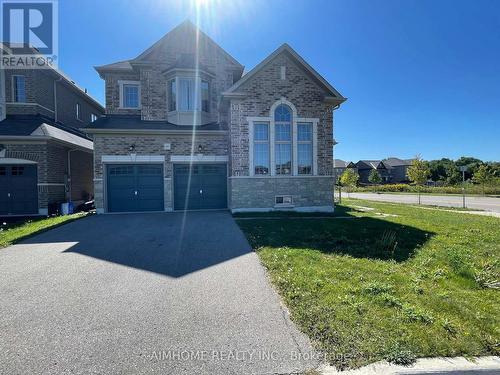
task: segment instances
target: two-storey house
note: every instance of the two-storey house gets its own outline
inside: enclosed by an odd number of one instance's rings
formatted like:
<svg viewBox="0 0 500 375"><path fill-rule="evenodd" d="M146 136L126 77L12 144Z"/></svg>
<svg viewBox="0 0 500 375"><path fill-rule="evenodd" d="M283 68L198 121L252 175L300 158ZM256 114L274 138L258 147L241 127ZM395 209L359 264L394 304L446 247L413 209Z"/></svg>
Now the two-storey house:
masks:
<svg viewBox="0 0 500 375"><path fill-rule="evenodd" d="M246 74L242 65L190 22L183 22L136 58L97 67L98 72L105 82L106 94L106 115L89 125L85 131L93 135L94 153L95 198L98 212L160 211L230 208L233 212L242 211L289 209L308 211L331 211L333 207L333 113L346 99L288 45L284 44Z"/></svg>
<svg viewBox="0 0 500 375"><path fill-rule="evenodd" d="M90 198L93 194L92 166L93 162L93 144L91 139L79 129L86 126L88 122L94 121L104 113L104 108L58 69L11 69L3 70L0 79L1 103L0 132L0 216L15 215L46 215L57 210L61 202L72 201L76 204ZM9 54L9 48L3 45L3 54Z"/></svg>

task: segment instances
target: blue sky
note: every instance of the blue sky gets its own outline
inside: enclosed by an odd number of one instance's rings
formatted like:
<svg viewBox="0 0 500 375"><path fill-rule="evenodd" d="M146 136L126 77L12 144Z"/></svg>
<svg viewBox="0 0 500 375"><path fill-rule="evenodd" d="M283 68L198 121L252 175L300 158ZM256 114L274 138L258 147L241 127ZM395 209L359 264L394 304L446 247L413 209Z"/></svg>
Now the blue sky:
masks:
<svg viewBox="0 0 500 375"><path fill-rule="evenodd" d="M83 1L59 0L59 67L103 104L104 100L104 84L92 67L135 57L186 18L199 22L202 29L249 70L281 44L286 41L349 100L335 114L335 136L340 143L336 148L336 157L351 160L397 156L405 158L420 154L427 159L446 157L474 156L486 160L500 160L500 1L398 0L337 1L291 0L205 0L206 4L196 8L191 1L171 0L89 0Z"/></svg>

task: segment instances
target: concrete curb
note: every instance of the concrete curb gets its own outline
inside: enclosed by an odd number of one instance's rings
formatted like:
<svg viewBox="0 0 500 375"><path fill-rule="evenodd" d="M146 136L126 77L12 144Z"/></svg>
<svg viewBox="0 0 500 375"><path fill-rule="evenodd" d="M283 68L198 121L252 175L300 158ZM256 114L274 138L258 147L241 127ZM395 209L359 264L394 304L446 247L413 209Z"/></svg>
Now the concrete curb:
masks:
<svg viewBox="0 0 500 375"><path fill-rule="evenodd" d="M390 364L384 360L358 369L345 371L338 371L333 367L326 365L317 370L324 375L334 375L338 374L347 375L409 375L432 374L472 374L491 375L500 374L500 357L494 356L472 358L469 360L463 357L445 358L424 358L417 360L416 364L410 367L399 366Z"/></svg>

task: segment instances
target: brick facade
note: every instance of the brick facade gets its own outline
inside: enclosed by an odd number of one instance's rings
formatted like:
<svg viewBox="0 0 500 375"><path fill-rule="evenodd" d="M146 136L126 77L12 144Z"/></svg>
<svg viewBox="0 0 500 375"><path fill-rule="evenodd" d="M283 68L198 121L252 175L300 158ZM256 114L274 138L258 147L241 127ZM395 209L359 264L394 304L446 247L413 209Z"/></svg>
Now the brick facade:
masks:
<svg viewBox="0 0 500 375"><path fill-rule="evenodd" d="M68 196L70 187L68 180L68 152L71 148L51 142L12 142L2 141L6 150L5 157L33 161L37 163L38 193L38 199L39 213L47 214L49 205L54 204L58 205L68 200ZM71 159L73 178L71 185L72 195L72 200L76 202L88 199L93 193L93 187L91 175L92 167L92 155L86 152L76 151L71 153Z"/></svg>
<svg viewBox="0 0 500 375"><path fill-rule="evenodd" d="M18 135L10 133L4 138L0 132L0 144L4 145L6 150L5 157L31 161L35 161L37 165L38 201L39 213L46 214L52 204L57 205L70 199L77 203L84 200L88 200L93 194L93 186L92 171L93 159L91 149L81 148L82 151L71 151L75 147L57 140L36 140L28 134L22 132ZM2 83L5 91L6 109L6 116L23 115L23 118L40 115L48 118L47 122L52 124L54 120L68 127L72 127L77 129L85 127L91 119L91 114L102 115L104 111L100 105L56 71L45 69L32 70L28 69L4 70ZM15 103L13 96L13 75L21 75L25 77L25 87L26 101L22 103ZM80 103L81 121L76 117L76 103ZM69 174L68 157L71 161L71 178ZM19 138L15 140L11 139L13 135ZM68 196L71 189L71 197Z"/></svg>
<svg viewBox="0 0 500 375"><path fill-rule="evenodd" d="M201 34L198 46L191 26L183 24L168 34L153 47L135 59L97 68L106 85L106 114L140 115L143 121L163 121L183 125L172 120L167 108L167 81L177 73L172 71L183 55L196 54L201 74L210 73L210 111L220 124L228 124L228 134L195 135L194 154L200 145L205 156L226 156L228 165L228 207L234 210L263 209L276 209L276 195L292 195L295 209L312 210L329 210L333 208L333 110L344 98L289 50L277 53L254 73L248 73L250 78L241 77L240 66L216 45ZM314 152L317 168L314 176L250 176L250 137L248 117L271 117L270 108L278 101L283 99L292 103L298 118L314 119L317 132ZM148 134L131 135L119 130L106 131L104 127L94 134L95 155L94 166L96 205L101 213L106 211L106 179L102 155L130 156L161 155L165 156L164 173L165 210L172 209L172 191L174 184L170 156L175 155L191 155L192 135L177 136L164 134L148 129ZM120 80L139 81L141 90L141 108L137 110L125 110L120 108ZM164 143L171 143L171 151L165 151ZM236 92L225 95L235 87ZM234 85L241 78L243 83ZM337 101L325 100L334 97ZM133 130L140 133L140 127Z"/></svg>
<svg viewBox="0 0 500 375"><path fill-rule="evenodd" d="M186 156L191 154L193 147L195 157L199 152L199 145L202 150L201 154L215 156L228 156L228 135L222 132L217 134L201 135L196 136L194 144L193 144L191 135L153 135L149 136L143 135L95 135L94 140L94 183L96 208L101 211L105 209L105 163L102 162L103 155L112 155L117 156L130 157L130 163L134 160L132 154L140 156L153 155L160 155L164 157L164 178L165 210L171 210L173 206L171 201L173 185L171 180L173 177L173 162L171 162L171 155L177 155ZM170 150L165 150L165 144L170 144ZM133 152L129 151L131 146L135 146Z"/></svg>

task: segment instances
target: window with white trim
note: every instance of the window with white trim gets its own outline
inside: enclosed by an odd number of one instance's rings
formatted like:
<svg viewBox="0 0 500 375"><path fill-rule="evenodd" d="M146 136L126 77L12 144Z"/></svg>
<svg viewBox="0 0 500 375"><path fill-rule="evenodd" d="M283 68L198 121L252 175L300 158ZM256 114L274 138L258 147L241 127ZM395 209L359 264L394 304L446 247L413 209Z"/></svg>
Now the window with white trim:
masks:
<svg viewBox="0 0 500 375"><path fill-rule="evenodd" d="M292 174L292 113L290 107L284 104L280 104L276 109L274 114L275 124L275 169L276 175L288 175Z"/></svg>
<svg viewBox="0 0 500 375"><path fill-rule="evenodd" d="M313 171L313 123L298 123L297 126L297 170L299 175L311 175Z"/></svg>
<svg viewBox="0 0 500 375"><path fill-rule="evenodd" d="M192 76L188 75L176 76L167 81L167 91L168 111L191 112L197 111L209 113L210 111L210 81L194 74Z"/></svg>
<svg viewBox="0 0 500 375"><path fill-rule="evenodd" d="M253 136L254 148L253 153L253 157L254 175L268 175L269 173L270 158L269 137L269 123L264 122L254 123Z"/></svg>
<svg viewBox="0 0 500 375"><path fill-rule="evenodd" d="M138 109L140 106L140 83L133 81L123 81L119 83L120 85L120 107L124 109Z"/></svg>
<svg viewBox="0 0 500 375"><path fill-rule="evenodd" d="M25 76L21 75L13 75L12 78L13 97L13 101L19 103L25 103L26 101L26 81Z"/></svg>

